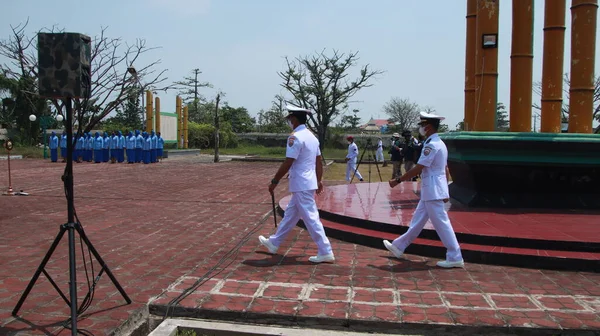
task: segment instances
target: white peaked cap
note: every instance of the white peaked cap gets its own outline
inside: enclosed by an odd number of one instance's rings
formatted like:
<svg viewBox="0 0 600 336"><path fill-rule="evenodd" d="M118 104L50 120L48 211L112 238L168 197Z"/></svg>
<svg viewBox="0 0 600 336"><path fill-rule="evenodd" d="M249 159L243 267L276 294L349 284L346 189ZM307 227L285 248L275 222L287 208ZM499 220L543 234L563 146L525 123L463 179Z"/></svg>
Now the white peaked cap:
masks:
<svg viewBox="0 0 600 336"><path fill-rule="evenodd" d="M286 108L287 111L288 109L289 114L297 113L301 113L312 114L312 112L308 109L298 107L291 105L287 105Z"/></svg>
<svg viewBox="0 0 600 336"><path fill-rule="evenodd" d="M440 121L445 119L445 117L439 116L432 113L429 113L421 111L420 114L420 118L423 119L436 119L440 120Z"/></svg>

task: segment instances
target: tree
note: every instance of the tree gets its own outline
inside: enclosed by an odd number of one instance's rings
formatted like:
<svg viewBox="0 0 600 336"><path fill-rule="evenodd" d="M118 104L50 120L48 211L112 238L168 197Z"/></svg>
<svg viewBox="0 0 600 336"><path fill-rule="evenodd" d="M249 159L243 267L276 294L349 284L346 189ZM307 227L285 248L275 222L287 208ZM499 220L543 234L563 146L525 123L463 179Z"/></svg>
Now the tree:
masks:
<svg viewBox="0 0 600 336"><path fill-rule="evenodd" d="M186 77L181 81L174 82L174 87L177 89L179 94L182 98L184 103L188 105L189 120L195 122L200 122L205 118L201 114L200 105L207 102L206 101L205 97L199 93L199 89L204 87L212 88L211 84L207 82L200 82L198 77L202 72L198 69L192 69L193 77Z"/></svg>
<svg viewBox="0 0 600 336"><path fill-rule="evenodd" d="M236 108L229 106L227 102L225 102L219 111L220 113L219 115L221 120L230 124L234 133L242 133L249 132L253 129L256 122L255 119L250 116L248 110L244 107L238 107Z"/></svg>
<svg viewBox="0 0 600 336"><path fill-rule="evenodd" d="M277 73L284 82L280 85L294 97L292 103L301 107L311 109L315 115L311 116L312 125L308 125L318 136L321 148L323 148L327 135L327 129L348 103L350 98L362 89L373 85L369 82L383 71L371 70L368 64L361 68L358 77L353 80L348 79L350 70L359 60L357 52L352 52L347 55L334 50L332 56L328 55L323 51L312 56L301 56L292 61L286 57L287 70Z"/></svg>
<svg viewBox="0 0 600 336"><path fill-rule="evenodd" d="M287 125L286 120L286 112L284 104L285 100L282 96L276 95L269 110L259 112L260 124L260 131L267 133L285 133L291 131Z"/></svg>
<svg viewBox="0 0 600 336"><path fill-rule="evenodd" d="M457 123L456 128L457 131L462 131L466 130L464 128L464 120Z"/></svg>
<svg viewBox="0 0 600 336"><path fill-rule="evenodd" d="M121 126L126 129L133 130L138 130L143 128L142 121L140 116L143 112L139 105L140 99L140 94L138 88L131 88L127 95L127 99L120 107L116 108L116 115L113 117L106 120L107 123L113 123Z"/></svg>
<svg viewBox="0 0 600 336"><path fill-rule="evenodd" d="M505 106L502 102L498 102L497 104L496 115L496 123L495 130L498 131L503 132L507 132L509 129L509 120L508 113Z"/></svg>
<svg viewBox="0 0 600 336"><path fill-rule="evenodd" d="M359 127L360 122L361 118L357 115L359 111L360 110L353 110L353 115L346 115L342 116L340 126L344 128L347 131L354 131L358 129Z"/></svg>
<svg viewBox="0 0 600 336"><path fill-rule="evenodd" d="M570 78L569 73L565 73L563 77L563 96L564 98L562 106L562 122L568 122L569 109L570 93ZM593 120L600 122L600 75L595 78L595 86L593 100ZM538 95L541 100L542 93L542 83L543 82L539 81L534 83L533 91ZM532 106L535 110L541 111L541 104L534 103ZM600 133L600 125L595 129L595 133Z"/></svg>
<svg viewBox="0 0 600 336"><path fill-rule="evenodd" d="M415 128L420 118L420 109L418 104L412 102L408 99L402 99L395 97L383 106L383 110L389 117L389 121L395 123L394 129L400 132Z"/></svg>
<svg viewBox="0 0 600 336"><path fill-rule="evenodd" d="M141 56L155 49L146 46L146 40L138 39L132 44L124 44L120 38L110 38L106 36L106 28L102 28L99 36L93 38L91 50L91 99L73 99L74 124L78 125L79 130L85 132L89 131L100 121L112 112L125 101L131 88L143 82L142 89L165 90L169 87L158 88L165 79L164 74L166 70L159 71L155 69L161 60L154 61L137 68L135 78L128 71L128 67L134 66ZM28 37L25 32L28 22L12 27L12 34L9 39L0 42L0 54L8 59L11 63L1 65L0 69L11 78L23 83L19 89L20 94L25 96L38 113L51 113L44 112L47 99L39 98L37 84L37 34L32 37ZM64 111L64 103L57 99L49 99L57 113ZM49 32L56 32L54 28Z"/></svg>
<svg viewBox="0 0 600 336"><path fill-rule="evenodd" d="M446 124L442 123L439 125L438 132L438 133L442 133L450 131L449 130L449 126Z"/></svg>

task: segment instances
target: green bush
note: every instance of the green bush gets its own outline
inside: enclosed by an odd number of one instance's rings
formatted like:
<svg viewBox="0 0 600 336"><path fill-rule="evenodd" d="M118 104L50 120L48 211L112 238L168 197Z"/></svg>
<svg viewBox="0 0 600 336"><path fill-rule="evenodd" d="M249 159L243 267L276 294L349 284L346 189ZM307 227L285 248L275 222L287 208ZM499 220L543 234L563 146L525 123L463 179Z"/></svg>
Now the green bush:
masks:
<svg viewBox="0 0 600 336"><path fill-rule="evenodd" d="M214 148L214 136L215 126L208 124L202 124L191 122L188 125L188 146L191 148ZM237 136L233 133L229 124L225 123L220 127L219 134L219 140L220 148L232 148L237 147L238 143Z"/></svg>

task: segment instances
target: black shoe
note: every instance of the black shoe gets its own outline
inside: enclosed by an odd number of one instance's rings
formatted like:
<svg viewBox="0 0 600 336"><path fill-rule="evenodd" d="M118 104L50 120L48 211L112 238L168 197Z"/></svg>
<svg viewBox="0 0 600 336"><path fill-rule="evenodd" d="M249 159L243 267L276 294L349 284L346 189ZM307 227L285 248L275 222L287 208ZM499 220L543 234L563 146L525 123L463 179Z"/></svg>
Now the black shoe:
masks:
<svg viewBox="0 0 600 336"><path fill-rule="evenodd" d="M365 180L363 179L358 180L362 182Z"/></svg>

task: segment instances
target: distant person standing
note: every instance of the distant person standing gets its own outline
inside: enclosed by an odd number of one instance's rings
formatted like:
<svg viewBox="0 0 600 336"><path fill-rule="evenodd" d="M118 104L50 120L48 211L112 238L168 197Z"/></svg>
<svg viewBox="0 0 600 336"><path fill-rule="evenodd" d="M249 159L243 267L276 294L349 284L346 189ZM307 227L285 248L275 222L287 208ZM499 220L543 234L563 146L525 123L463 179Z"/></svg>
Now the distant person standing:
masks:
<svg viewBox="0 0 600 336"><path fill-rule="evenodd" d="M416 164L419 159L420 151L419 145L419 141L414 137L410 131L406 130L402 133L404 140L404 145L402 148L402 154L404 161L404 171L407 172L413 168ZM415 176L411 181L416 181L417 177Z"/></svg>
<svg viewBox="0 0 600 336"><path fill-rule="evenodd" d="M446 260L438 262L437 266L445 268L463 267L464 263L460 247L444 205L449 200L447 158L448 154L447 148L437 133L440 123L445 118L429 113L421 112L420 133L427 137L424 148L416 166L400 177L389 181L390 187L394 187L402 182L409 181L416 175L421 174L422 179L420 200L414 213L407 232L396 239L391 243L387 240L382 241L384 245L395 257L399 258L403 255L404 251L419 235L426 223L430 220L447 251Z"/></svg>
<svg viewBox="0 0 600 336"><path fill-rule="evenodd" d="M401 176L401 165L403 157L402 156L402 145L400 141L400 133L394 133L393 138L392 145L390 149L391 159L393 167L392 168L392 180L400 176Z"/></svg>
<svg viewBox="0 0 600 336"><path fill-rule="evenodd" d="M288 106L287 122L293 132L288 138L285 160L282 164L269 185L269 191L272 195L276 187L285 174L289 171L289 190L292 196L276 232L268 238L259 235L259 242L267 248L270 253L275 254L285 238L302 218L308 232L318 248L317 256L312 256L308 260L314 263L331 262L335 261L330 242L325 234L323 226L319 218L319 214L315 199L315 190L317 195L323 191L322 176L323 171L321 154L318 139L306 127L307 115L312 112L304 109Z"/></svg>
<svg viewBox="0 0 600 336"><path fill-rule="evenodd" d="M67 152L67 137L66 132L63 131L63 132L60 139L60 150L61 154L62 162L66 162Z"/></svg>
<svg viewBox="0 0 600 336"><path fill-rule="evenodd" d="M51 135L49 138L49 142L50 154L51 162L56 162L58 161L58 157L59 139L54 131L52 131Z"/></svg>
<svg viewBox="0 0 600 336"><path fill-rule="evenodd" d="M347 164L346 171L346 181L350 182L354 174L355 174L359 181L364 181L362 176L357 169L357 162L359 151L358 146L354 142L353 136L347 136L348 146L348 153L345 160Z"/></svg>
<svg viewBox="0 0 600 336"><path fill-rule="evenodd" d="M377 147L376 152L376 161L379 162L383 162L385 163L383 151L383 142L381 137L378 137Z"/></svg>
<svg viewBox="0 0 600 336"><path fill-rule="evenodd" d="M163 156L164 144L164 140L161 136L161 132L157 132L157 161L159 162L162 160Z"/></svg>

